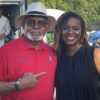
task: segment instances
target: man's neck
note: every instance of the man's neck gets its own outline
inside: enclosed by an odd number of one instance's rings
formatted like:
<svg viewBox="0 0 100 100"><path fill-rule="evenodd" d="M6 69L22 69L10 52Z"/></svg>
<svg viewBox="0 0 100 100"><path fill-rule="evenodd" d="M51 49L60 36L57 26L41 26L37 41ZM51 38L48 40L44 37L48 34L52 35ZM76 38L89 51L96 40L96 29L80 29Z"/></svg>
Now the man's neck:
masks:
<svg viewBox="0 0 100 100"><path fill-rule="evenodd" d="M38 49L41 47L42 41L36 41L29 43L33 48Z"/></svg>
<svg viewBox="0 0 100 100"><path fill-rule="evenodd" d="M39 49L42 43L42 40L38 41L32 41L26 38L25 38L28 43L33 47L31 48Z"/></svg>

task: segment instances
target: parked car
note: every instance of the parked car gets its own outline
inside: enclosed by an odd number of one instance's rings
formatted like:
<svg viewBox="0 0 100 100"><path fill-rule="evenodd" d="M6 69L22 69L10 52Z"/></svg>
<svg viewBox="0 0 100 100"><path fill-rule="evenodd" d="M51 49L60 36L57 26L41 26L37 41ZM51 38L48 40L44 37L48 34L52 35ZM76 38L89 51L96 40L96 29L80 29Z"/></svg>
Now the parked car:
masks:
<svg viewBox="0 0 100 100"><path fill-rule="evenodd" d="M25 0L0 0L0 7L2 7L4 12L3 15L7 17L9 19L11 28L11 34L8 35L6 39L6 41L9 41L14 38L15 32L17 29L20 29L21 32L21 28L16 24L16 20L17 16L24 14L25 12L26 7Z"/></svg>

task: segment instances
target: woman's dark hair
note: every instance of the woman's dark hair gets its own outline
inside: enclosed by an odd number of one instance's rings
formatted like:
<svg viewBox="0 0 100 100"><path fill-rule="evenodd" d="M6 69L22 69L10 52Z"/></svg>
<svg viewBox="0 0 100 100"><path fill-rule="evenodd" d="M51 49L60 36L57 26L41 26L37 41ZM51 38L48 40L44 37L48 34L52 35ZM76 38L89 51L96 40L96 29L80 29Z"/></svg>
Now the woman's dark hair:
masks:
<svg viewBox="0 0 100 100"><path fill-rule="evenodd" d="M65 51L65 47L66 47L64 42L61 38L61 32L64 26L69 19L69 18L73 18L71 17L78 19L80 21L81 25L81 37L80 41L81 39L81 44L88 44L86 36L85 25L85 23L82 17L76 13L74 12L73 12L69 11L71 12L67 12L60 16L58 20L57 21L57 25L56 23L54 38L54 42L57 52L61 53L61 51L62 53L64 49Z"/></svg>

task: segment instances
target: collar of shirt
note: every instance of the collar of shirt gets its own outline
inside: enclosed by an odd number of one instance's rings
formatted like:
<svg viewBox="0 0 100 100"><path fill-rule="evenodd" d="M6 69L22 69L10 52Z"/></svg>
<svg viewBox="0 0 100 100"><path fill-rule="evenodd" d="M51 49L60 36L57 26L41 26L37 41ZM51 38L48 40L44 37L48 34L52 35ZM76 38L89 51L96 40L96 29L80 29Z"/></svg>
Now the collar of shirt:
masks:
<svg viewBox="0 0 100 100"><path fill-rule="evenodd" d="M20 35L20 39L19 37L21 44L20 42L21 46L22 49L33 49L35 48L32 48L32 45L31 47L25 39L24 40L24 35L22 35L21 37ZM45 50L49 47L48 46L43 40L41 47L39 49L35 49L35 50Z"/></svg>

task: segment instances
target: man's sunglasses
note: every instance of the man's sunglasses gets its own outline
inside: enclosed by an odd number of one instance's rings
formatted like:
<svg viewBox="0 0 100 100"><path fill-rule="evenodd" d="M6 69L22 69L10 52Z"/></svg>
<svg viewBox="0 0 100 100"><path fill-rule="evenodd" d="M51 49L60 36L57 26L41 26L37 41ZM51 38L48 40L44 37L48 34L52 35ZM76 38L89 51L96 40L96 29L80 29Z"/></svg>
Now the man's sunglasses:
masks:
<svg viewBox="0 0 100 100"><path fill-rule="evenodd" d="M37 21L32 19L33 18L27 18L29 19L25 19L27 20L25 21L28 26L32 27L36 27L36 26L40 28L45 27L49 24L48 23L46 20L41 20Z"/></svg>

